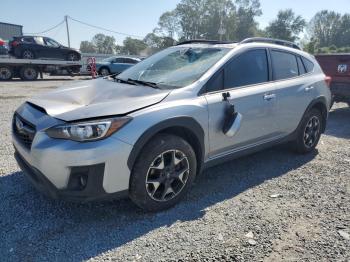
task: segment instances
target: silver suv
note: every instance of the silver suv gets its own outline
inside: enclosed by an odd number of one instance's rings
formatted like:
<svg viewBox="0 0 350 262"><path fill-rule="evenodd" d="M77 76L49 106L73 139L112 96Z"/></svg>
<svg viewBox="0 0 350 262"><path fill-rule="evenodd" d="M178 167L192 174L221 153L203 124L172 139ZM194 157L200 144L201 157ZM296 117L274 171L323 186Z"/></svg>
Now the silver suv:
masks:
<svg viewBox="0 0 350 262"><path fill-rule="evenodd" d="M199 173L206 167L283 142L290 142L298 153L307 153L314 150L326 125L331 98L326 77L314 57L302 51L292 43L271 39L253 38L237 43L227 43L215 41L189 41L159 52L120 74L116 79L101 79L79 83L31 98L16 110L13 120L13 143L18 164L37 188L51 197L80 201L87 201L127 195L142 209L154 211L171 207L183 197Z"/></svg>

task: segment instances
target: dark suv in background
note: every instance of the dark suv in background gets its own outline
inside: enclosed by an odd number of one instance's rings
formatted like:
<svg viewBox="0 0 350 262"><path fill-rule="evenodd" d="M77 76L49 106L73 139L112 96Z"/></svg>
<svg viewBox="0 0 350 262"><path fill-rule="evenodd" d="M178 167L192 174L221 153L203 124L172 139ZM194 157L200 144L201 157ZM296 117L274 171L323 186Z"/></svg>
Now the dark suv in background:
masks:
<svg viewBox="0 0 350 262"><path fill-rule="evenodd" d="M66 47L60 44L56 41L52 39L47 37L35 36L22 36L18 37L14 37L12 41L9 42L10 54L18 58L29 59L39 59L37 58L52 59L64 60L73 61L77 61L81 60L81 55L78 50Z"/></svg>

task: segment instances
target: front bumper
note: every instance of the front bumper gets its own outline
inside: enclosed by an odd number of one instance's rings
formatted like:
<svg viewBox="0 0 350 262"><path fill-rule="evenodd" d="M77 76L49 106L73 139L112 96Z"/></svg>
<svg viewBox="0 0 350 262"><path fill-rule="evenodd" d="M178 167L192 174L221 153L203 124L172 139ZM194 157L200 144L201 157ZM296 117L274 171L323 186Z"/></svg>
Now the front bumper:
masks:
<svg viewBox="0 0 350 262"><path fill-rule="evenodd" d="M75 178L80 178L78 173L72 173L68 187L65 189L59 189L43 174L37 169L32 166L22 158L20 154L16 151L14 155L19 166L36 189L45 195L54 199L61 199L76 202L84 202L101 200L125 198L128 194L127 190L114 193L107 193L103 188L104 164L95 165L93 166L80 167L77 169L88 171L83 174L86 179L86 184L82 189L81 186Z"/></svg>
<svg viewBox="0 0 350 262"><path fill-rule="evenodd" d="M27 144L28 137L19 136L18 132L14 130L14 123L13 126L12 139L14 147L16 151L15 157L22 170L26 173L37 189L54 198L60 198L72 200L85 201L115 197L123 194L129 190L130 169L127 164L127 161L133 146L120 140L113 136L97 141L83 143L69 140L53 139L46 134L45 130L50 127L61 123L62 121L53 118L31 106L25 105L17 109L16 113L23 121L25 129L35 133Z"/></svg>
<svg viewBox="0 0 350 262"><path fill-rule="evenodd" d="M350 83L340 83L336 82L331 84L331 91L333 98L335 102L350 102Z"/></svg>

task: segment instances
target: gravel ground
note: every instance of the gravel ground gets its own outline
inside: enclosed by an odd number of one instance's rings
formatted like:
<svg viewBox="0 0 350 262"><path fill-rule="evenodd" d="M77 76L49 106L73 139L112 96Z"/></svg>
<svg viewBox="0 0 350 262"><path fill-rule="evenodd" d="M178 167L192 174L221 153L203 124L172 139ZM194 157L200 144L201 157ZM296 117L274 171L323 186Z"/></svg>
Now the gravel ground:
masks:
<svg viewBox="0 0 350 262"><path fill-rule="evenodd" d="M20 171L15 162L10 137L10 119L14 111L27 97L43 91L47 91L69 81L52 77L49 81L0 83L0 249L1 261L79 261L83 260L102 261L350 261L350 116L350 109L343 104L337 104L330 114L328 128L315 153L306 156L294 155L285 145L274 148L209 169L198 179L194 188L184 201L171 210L155 214L146 214L139 210L128 200L89 204L76 204L50 200L36 192Z"/></svg>

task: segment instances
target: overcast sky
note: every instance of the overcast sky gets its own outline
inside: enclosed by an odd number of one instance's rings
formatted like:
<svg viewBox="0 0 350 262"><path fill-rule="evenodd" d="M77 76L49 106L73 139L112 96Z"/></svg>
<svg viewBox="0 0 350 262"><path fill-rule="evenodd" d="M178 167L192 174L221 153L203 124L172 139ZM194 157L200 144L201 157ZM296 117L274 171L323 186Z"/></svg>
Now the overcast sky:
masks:
<svg viewBox="0 0 350 262"><path fill-rule="evenodd" d="M62 0L58 1L36 0L27 1L25 0L1 0L0 7L0 22L5 22L23 25L25 33L34 33L41 32L56 25L63 20L64 15L68 15L74 18L88 23L120 32L134 35L143 36L150 32L156 27L159 16L164 12L174 9L181 0L130 0L126 1L120 0L101 0L97 1L83 0ZM318 11L324 9L334 10L341 13L350 12L350 0L260 0L262 5L263 15L257 19L263 29L276 15L279 9L292 8L297 14L301 15L308 20ZM70 22L71 40L71 46L78 48L82 40L90 40L97 33L104 33L115 37L118 43L122 42L125 36L106 32L96 29L91 28L73 21ZM66 29L64 24L63 24L45 35L53 38L65 45L67 44Z"/></svg>

